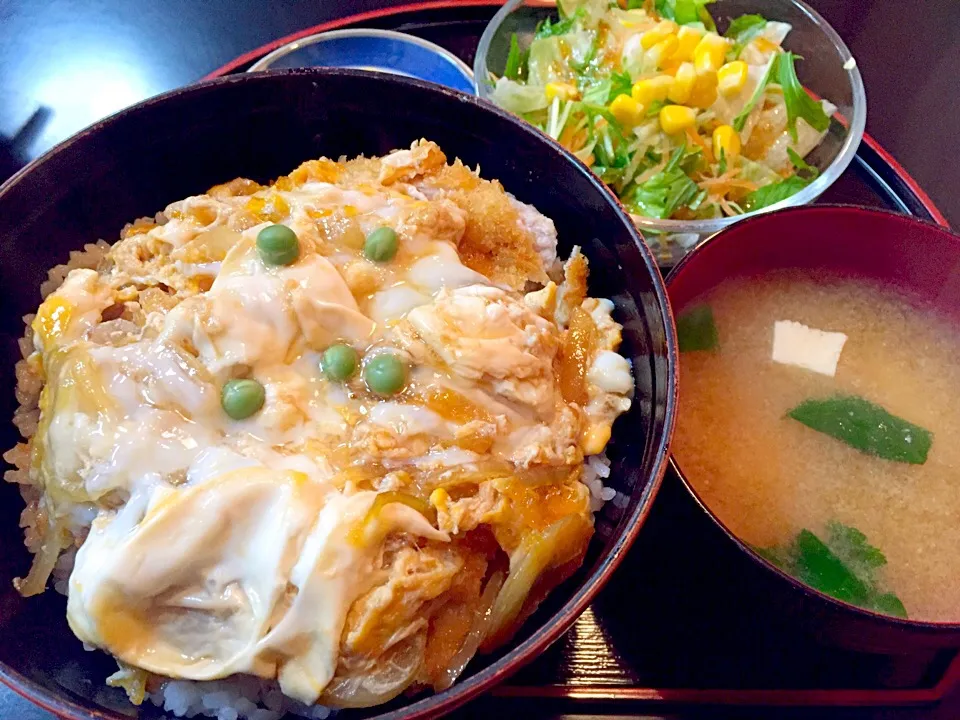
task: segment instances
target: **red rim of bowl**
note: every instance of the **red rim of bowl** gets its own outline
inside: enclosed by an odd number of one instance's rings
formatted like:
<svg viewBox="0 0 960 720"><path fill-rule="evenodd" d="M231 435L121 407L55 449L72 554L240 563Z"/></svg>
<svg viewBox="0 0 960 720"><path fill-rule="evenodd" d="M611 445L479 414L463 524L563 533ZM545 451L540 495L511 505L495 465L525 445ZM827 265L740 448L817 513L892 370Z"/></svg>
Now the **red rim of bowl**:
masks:
<svg viewBox="0 0 960 720"><path fill-rule="evenodd" d="M894 628L931 631L960 631L960 621L943 622L903 619L869 610L832 597L802 582L784 571L759 554L746 542L741 539L711 510L680 467L675 455L671 452L670 465L696 503L712 521L745 555L802 594L815 598L837 608L871 620L885 623ZM889 211L849 204L826 204L781 209L758 217L751 222L773 222L784 216L843 211L867 212L873 215L923 227L926 230L932 230L957 244L960 250L960 234L937 223ZM666 277L668 294L672 283L691 265L699 261L702 248L724 242L727 236L748 229L751 221L735 224L706 238L685 256ZM678 403L677 410L678 419L682 411ZM802 218L796 218L795 222L802 222Z"/></svg>
<svg viewBox="0 0 960 720"><path fill-rule="evenodd" d="M675 424L678 395L677 371L679 360L676 330L664 280L650 250L610 189L582 162L557 143L524 121L475 96L416 79L394 77L392 81L413 85L475 105L517 126L551 146L565 158L573 171L583 174L601 196L606 198L631 236L642 261L654 278L653 289L663 326L667 371L663 379L662 437L648 446L651 468L650 481L642 490L649 497L635 507L605 558L598 559L577 590L531 635L485 667L446 690L416 699L407 706L370 717L369 720L418 720L445 715L498 684L530 662L568 631L593 600L622 561L648 516L670 462L669 445ZM325 74L369 76L378 74L356 70L314 68L267 71L253 74L227 75L169 91L126 108L94 124L65 140L27 165L0 186L0 196L23 177L68 147L96 133L100 127L128 115L137 113L177 95L217 85L251 81L270 75ZM0 662L0 681L26 699L66 720L112 720L120 714L88 709L66 697L59 697L13 668ZM481 4L487 1L465 0L471 4Z"/></svg>

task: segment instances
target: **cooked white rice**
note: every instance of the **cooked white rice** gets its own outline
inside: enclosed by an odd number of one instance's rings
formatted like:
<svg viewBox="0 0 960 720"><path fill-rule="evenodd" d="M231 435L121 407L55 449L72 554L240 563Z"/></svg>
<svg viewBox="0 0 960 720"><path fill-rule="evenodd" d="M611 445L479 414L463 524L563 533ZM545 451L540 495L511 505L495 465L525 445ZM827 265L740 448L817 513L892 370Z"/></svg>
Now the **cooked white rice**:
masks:
<svg viewBox="0 0 960 720"><path fill-rule="evenodd" d="M605 503L615 498L617 494L616 489L604 485L603 481L610 476L610 462L605 453L587 457L581 480L591 490L591 510L595 512L599 511Z"/></svg>
<svg viewBox="0 0 960 720"><path fill-rule="evenodd" d="M181 680L168 681L158 692L148 694L147 698L154 704L177 717L211 717L220 720L237 720L242 717L251 720L277 720L288 713L319 720L330 716L333 711L323 706L308 707L284 695L274 682L268 682L254 676L244 675L224 680L200 682Z"/></svg>

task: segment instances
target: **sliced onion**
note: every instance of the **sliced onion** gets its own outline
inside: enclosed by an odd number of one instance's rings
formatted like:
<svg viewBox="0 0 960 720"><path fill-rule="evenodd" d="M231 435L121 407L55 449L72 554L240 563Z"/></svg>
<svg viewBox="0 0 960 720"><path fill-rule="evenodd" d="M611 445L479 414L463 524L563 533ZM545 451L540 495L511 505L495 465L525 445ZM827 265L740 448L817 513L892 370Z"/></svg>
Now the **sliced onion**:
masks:
<svg viewBox="0 0 960 720"><path fill-rule="evenodd" d="M110 687L119 687L124 689L131 703L137 706L141 705L146 695L146 687L148 675L146 671L117 660L118 670L106 679L106 684Z"/></svg>
<svg viewBox="0 0 960 720"><path fill-rule="evenodd" d="M493 605L487 634L481 644L481 650L488 652L507 640L515 628L529 594L537 580L553 561L562 536L582 520L579 516L567 516L539 532L532 532L525 536L511 557L509 574Z"/></svg>
<svg viewBox="0 0 960 720"><path fill-rule="evenodd" d="M405 505L422 514L432 525L436 526L436 509L425 500L416 496L398 491L386 491L377 495L362 522L351 531L350 540L356 544L360 544L368 534L384 508L388 505L396 503Z"/></svg>
<svg viewBox="0 0 960 720"><path fill-rule="evenodd" d="M379 659L371 672L364 668L353 674L335 676L327 686L319 700L320 704L341 708L363 708L383 704L395 698L414 682L422 667L426 643L426 632L420 632L392 648Z"/></svg>
<svg viewBox="0 0 960 720"><path fill-rule="evenodd" d="M492 616L493 605L503 586L505 577L503 572L496 572L488 581L484 589L477 607L477 613L474 624L458 650L441 673L442 677L440 681L434 685L435 690L441 691L450 687L462 673L479 648L482 641L487 634Z"/></svg>
<svg viewBox="0 0 960 720"><path fill-rule="evenodd" d="M26 578L15 581L15 586L22 596L27 597L43 593L61 552L65 546L63 533L58 524L54 523L47 530L40 548L35 555L29 572Z"/></svg>
<svg viewBox="0 0 960 720"><path fill-rule="evenodd" d="M220 226L199 234L179 248L174 251L175 258L191 263L216 262L223 261L230 249L239 243L243 239L240 234L226 227Z"/></svg>

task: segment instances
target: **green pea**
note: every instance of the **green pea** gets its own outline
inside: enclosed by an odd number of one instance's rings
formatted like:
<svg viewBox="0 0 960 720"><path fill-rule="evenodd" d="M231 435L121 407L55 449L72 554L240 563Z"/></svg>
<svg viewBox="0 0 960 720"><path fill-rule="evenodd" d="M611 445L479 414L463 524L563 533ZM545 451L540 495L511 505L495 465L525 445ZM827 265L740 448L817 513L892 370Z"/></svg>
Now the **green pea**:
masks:
<svg viewBox="0 0 960 720"><path fill-rule="evenodd" d="M402 389L406 382L407 368L404 362L396 355L390 352L383 352L368 359L364 366L363 372L365 383L371 391L380 395L391 395Z"/></svg>
<svg viewBox="0 0 960 720"><path fill-rule="evenodd" d="M392 228L384 226L376 229L369 233L366 238L363 251L365 257L370 260L375 262L382 263L388 262L394 258L398 249L398 238L396 233Z"/></svg>
<svg viewBox="0 0 960 720"><path fill-rule="evenodd" d="M299 241L295 232L286 226L279 224L275 224L263 228L257 235L256 243L258 251L264 263L277 266L282 265L289 265L296 261L299 256Z"/></svg>
<svg viewBox="0 0 960 720"><path fill-rule="evenodd" d="M223 385L221 393L221 405L228 416L235 420L241 420L251 416L261 409L265 400L265 390L262 384L255 380L249 379L235 379L227 382Z"/></svg>
<svg viewBox="0 0 960 720"><path fill-rule="evenodd" d="M353 376L359 366L359 356L356 350L345 344L335 344L326 349L321 358L321 368L324 374L334 381L341 382L346 380Z"/></svg>

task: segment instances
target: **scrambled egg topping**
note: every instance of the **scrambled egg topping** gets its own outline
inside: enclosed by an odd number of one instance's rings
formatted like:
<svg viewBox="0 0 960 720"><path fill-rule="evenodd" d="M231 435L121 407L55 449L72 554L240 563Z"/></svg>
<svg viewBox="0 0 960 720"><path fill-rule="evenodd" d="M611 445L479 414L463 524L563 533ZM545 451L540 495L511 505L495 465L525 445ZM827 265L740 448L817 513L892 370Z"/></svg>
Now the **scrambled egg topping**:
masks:
<svg viewBox="0 0 960 720"><path fill-rule="evenodd" d="M633 382L609 301L586 297L587 260L577 251L560 267L553 222L458 162L450 164L435 143L420 141L380 159L309 161L268 187L242 178L170 205L158 219L129 224L98 270L75 269L42 304L32 324L36 351L27 361L44 380L39 428L30 442L30 481L42 491L34 508L43 519L44 549L19 587L24 594L41 593L60 551L79 546L69 584L68 621L80 640L114 654L124 671L205 681L244 672L277 679L284 693L308 703L362 705L385 701L413 683L445 687L477 649L502 643L550 588L579 566L593 527L590 489L581 480L585 456L603 452L615 417L629 408ZM349 345L365 361L389 351L408 369L402 388L389 396L371 390L360 373L338 383L321 372L321 354L334 343ZM289 265L270 265L258 254L257 235L273 223L288 226L299 240L299 256ZM264 388L263 406L244 420L231 419L221 402L225 382L253 378ZM375 262L364 254L365 237L382 226L396 231L397 251L388 262Z"/></svg>

